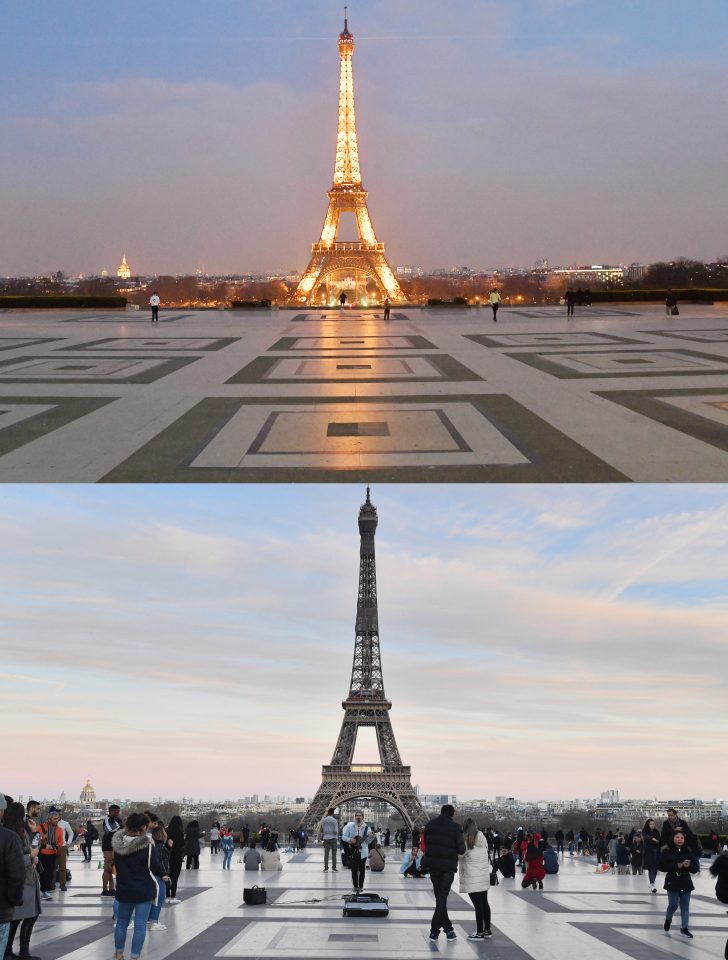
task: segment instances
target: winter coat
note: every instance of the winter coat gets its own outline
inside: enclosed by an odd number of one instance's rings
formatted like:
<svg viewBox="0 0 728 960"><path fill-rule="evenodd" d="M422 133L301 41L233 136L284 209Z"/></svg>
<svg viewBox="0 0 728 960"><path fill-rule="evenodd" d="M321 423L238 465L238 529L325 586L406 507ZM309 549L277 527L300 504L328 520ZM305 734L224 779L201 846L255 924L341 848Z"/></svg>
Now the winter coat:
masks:
<svg viewBox="0 0 728 960"><path fill-rule="evenodd" d="M429 821L425 827L424 834L426 845L426 851L423 861L424 866L432 873L455 873L458 868L458 855L465 854L465 844L462 831L462 826L446 815L441 814Z"/></svg>
<svg viewBox="0 0 728 960"><path fill-rule="evenodd" d="M699 864L694 860L686 838L685 846L680 850L671 845L663 846L660 852L659 869L666 874L664 885L664 890L681 892L692 891L694 887L690 874L699 872ZM691 865L687 868L678 865L688 859Z"/></svg>
<svg viewBox="0 0 728 960"><path fill-rule="evenodd" d="M549 847L544 852L543 856L545 872L548 874L557 874L559 870L559 860L557 852L553 848Z"/></svg>
<svg viewBox="0 0 728 960"><path fill-rule="evenodd" d="M719 855L710 866L710 873L717 878L716 886L715 890L717 898L721 903L728 904L728 853L723 852Z"/></svg>
<svg viewBox="0 0 728 960"><path fill-rule="evenodd" d="M12 921L14 908L22 905L25 885L25 870L22 847L20 837L12 831L0 826L0 924Z"/></svg>
<svg viewBox="0 0 728 960"><path fill-rule="evenodd" d="M155 842L155 849L157 853L161 867L163 871L163 875L167 875L169 873L170 865L170 849L165 842Z"/></svg>
<svg viewBox="0 0 728 960"><path fill-rule="evenodd" d="M678 817L675 821L674 826L667 818L663 823L660 836L661 846L670 845L674 834L677 830L681 830L685 836L685 845L689 847L694 857L700 857L702 850L702 846L699 840L685 821Z"/></svg>
<svg viewBox="0 0 728 960"><path fill-rule="evenodd" d="M628 866L630 863L630 852L627 846L622 842L617 842L615 845L615 859L618 866Z"/></svg>
<svg viewBox="0 0 728 960"><path fill-rule="evenodd" d="M642 842L633 841L631 848L631 865L639 870L643 867L644 859L644 854L645 848Z"/></svg>
<svg viewBox="0 0 728 960"><path fill-rule="evenodd" d="M185 839L184 854L187 856L200 856L200 832L199 827L188 826L185 835Z"/></svg>
<svg viewBox="0 0 728 960"><path fill-rule="evenodd" d="M250 848L246 848L243 855L244 867L245 870L258 870L262 860L260 853L257 849Z"/></svg>
<svg viewBox="0 0 728 960"><path fill-rule="evenodd" d="M643 862L645 869L656 869L660 850L660 835L656 828L651 831L647 830L643 830L643 837L644 847Z"/></svg>
<svg viewBox="0 0 728 960"><path fill-rule="evenodd" d="M495 860L493 866L494 870L500 871L504 878L511 878L515 877L515 862L512 853L508 851Z"/></svg>
<svg viewBox="0 0 728 960"><path fill-rule="evenodd" d="M116 869L116 899L123 903L141 903L156 900L158 895L158 886L155 877L162 877L164 873L158 854L151 839L147 834L131 835L122 829L114 833L111 841L114 854L114 865Z"/></svg>
<svg viewBox="0 0 728 960"><path fill-rule="evenodd" d="M460 855L458 859L459 887L461 893L475 893L487 890L490 884L491 867L488 858L488 849L487 842L482 832L477 831L475 844L471 850L466 847L465 853Z"/></svg>
<svg viewBox="0 0 728 960"><path fill-rule="evenodd" d="M542 882L546 874L543 855L537 850L537 855L531 859L527 859L527 870L522 879L522 886L526 886L535 880Z"/></svg>

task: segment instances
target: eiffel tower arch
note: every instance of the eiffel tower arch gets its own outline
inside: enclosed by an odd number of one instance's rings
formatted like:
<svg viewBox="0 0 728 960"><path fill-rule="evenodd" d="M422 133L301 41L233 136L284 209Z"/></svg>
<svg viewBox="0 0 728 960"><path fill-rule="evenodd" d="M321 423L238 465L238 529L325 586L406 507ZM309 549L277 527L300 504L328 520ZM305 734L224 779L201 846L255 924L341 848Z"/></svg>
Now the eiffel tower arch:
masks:
<svg viewBox="0 0 728 960"><path fill-rule="evenodd" d="M405 298L385 255L385 246L377 239L367 205L368 194L363 187L360 169L355 112L353 70L354 37L348 30L348 19L345 15L344 31L339 35L340 76L337 143L333 183L328 195L328 208L319 240L312 245L311 259L292 298L295 303L326 303L330 279L337 273L344 274L359 290L370 280L371 293L366 298L381 302L387 297L393 302L403 302ZM337 241L341 213L355 214L358 241Z"/></svg>
<svg viewBox="0 0 728 960"><path fill-rule="evenodd" d="M374 539L378 521L377 512L367 487L366 501L360 508L358 522L360 534L360 559L354 653L349 694L342 704L345 713L330 765L323 765L321 785L300 823L308 832L315 833L328 808L339 806L348 801L370 798L386 801L398 811L409 828L425 825L426 815L412 786L410 767L402 764L389 714L393 703L385 697L380 652ZM358 731L363 727L375 728L380 763L354 764L353 759Z"/></svg>

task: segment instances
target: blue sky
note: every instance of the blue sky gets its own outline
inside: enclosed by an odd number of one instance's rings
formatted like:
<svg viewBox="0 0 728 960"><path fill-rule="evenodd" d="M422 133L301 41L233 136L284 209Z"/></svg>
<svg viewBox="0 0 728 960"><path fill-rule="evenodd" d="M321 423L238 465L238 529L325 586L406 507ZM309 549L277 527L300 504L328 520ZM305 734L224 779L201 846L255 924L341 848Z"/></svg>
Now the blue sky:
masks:
<svg viewBox="0 0 728 960"><path fill-rule="evenodd" d="M374 222L395 263L498 265L547 257L557 263L651 260L685 254L709 258L725 253L725 198L722 165L728 134L715 105L727 79L728 9L722 0L618 0L609 4L588 0L363 0L350 4L350 25L357 39L355 69L362 164ZM89 272L115 267L123 251L139 271L300 269L321 226L333 162L341 5L327 0L212 0L203 6L190 0L168 3L6 0L2 15L6 44L0 68L0 119L7 138L0 161L0 203L5 228L0 236L0 275L54 269Z"/></svg>
<svg viewBox="0 0 728 960"><path fill-rule="evenodd" d="M89 775L101 796L118 794L120 768L130 796L189 795L188 758L198 754L216 775L197 792L218 799L252 792L309 796L336 740L351 667L358 564L357 512L365 490L350 485L207 488L167 487L8 486L0 504L3 661L0 670L0 725L5 733L4 788L12 793L73 794ZM528 798L591 797L615 785L627 797L726 796L726 777L715 761L728 733L724 704L725 638L728 627L728 502L721 486L559 487L443 487L375 486L380 624L385 684L401 752L424 790L474 798L504 793ZM21 733L42 739L59 763L27 768ZM689 765L643 765L647 743L659 756L674 750L691 757ZM150 715L161 751L148 752Z"/></svg>

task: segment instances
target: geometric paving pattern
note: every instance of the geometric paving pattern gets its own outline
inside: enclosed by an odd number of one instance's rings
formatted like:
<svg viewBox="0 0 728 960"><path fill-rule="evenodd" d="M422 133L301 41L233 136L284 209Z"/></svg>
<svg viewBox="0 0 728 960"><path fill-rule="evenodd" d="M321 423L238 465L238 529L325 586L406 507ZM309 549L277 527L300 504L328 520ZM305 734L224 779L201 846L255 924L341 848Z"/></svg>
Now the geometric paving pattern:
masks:
<svg viewBox="0 0 728 960"><path fill-rule="evenodd" d="M326 481L487 482L725 482L728 472L728 306L685 306L674 328L658 305L588 309L568 321L562 307L503 308L495 325L488 310L445 307L400 309L385 323L380 310L320 310L162 311L158 327L146 311L7 311L0 314L0 482L322 482Z"/></svg>
<svg viewBox="0 0 728 960"><path fill-rule="evenodd" d="M365 887L389 898L390 914L385 918L365 920L342 917L342 898L349 890L350 874L340 866L337 873L322 873L322 847L311 846L302 854L282 854L283 870L275 873L244 872L236 849L231 871L221 870L221 858L202 851L200 871L182 871L178 895L183 903L164 908L161 919L167 930L148 933L143 955L151 960L193 960L217 957L287 960L307 958L382 960L416 960L441 956L461 960L484 957L500 960L629 960L720 960L727 935L725 909L713 896L714 883L704 868L696 878L691 907L692 941L686 941L676 932L666 935L662 929L666 898L664 891L651 895L645 877L594 873L594 861L565 857L558 875L546 877L543 891L521 890L519 875L489 889L493 938L481 944L465 938L474 928L474 914L467 895L460 894L456 876L447 905L458 939L450 944L442 935L435 944L427 940L434 901L430 880L404 880L398 872L401 854L389 847L384 872L375 875L367 871ZM100 878L95 862L88 865L74 858L71 867L74 877L66 893L56 892L53 902L46 904L35 928L31 947L46 960L103 960L112 955L111 903L99 897ZM255 883L266 887L269 901L262 907L244 906L242 889Z"/></svg>

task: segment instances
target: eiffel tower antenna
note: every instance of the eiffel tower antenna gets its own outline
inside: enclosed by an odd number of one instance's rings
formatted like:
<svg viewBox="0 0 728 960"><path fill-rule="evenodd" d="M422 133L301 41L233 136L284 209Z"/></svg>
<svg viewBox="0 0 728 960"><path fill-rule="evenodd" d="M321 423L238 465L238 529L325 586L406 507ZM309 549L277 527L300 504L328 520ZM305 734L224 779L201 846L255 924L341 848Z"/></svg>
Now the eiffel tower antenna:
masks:
<svg viewBox="0 0 728 960"><path fill-rule="evenodd" d="M387 297L393 302L403 302L405 298L385 255L385 245L378 241L369 215L367 203L368 193L363 189L356 128L353 70L354 37L348 29L348 7L344 6L344 29L338 39L340 62L339 102L337 139L333 183L328 195L329 205L319 241L313 244L310 262L293 296L295 302L325 304L337 296L340 286L353 282L357 290L364 291L368 282L376 288L375 299L382 301ZM358 242L337 241L341 213L354 213L356 219Z"/></svg>
<svg viewBox="0 0 728 960"><path fill-rule="evenodd" d="M359 509L360 561L353 663L348 698L342 702L344 717L331 762L322 768L322 783L300 824L309 832L315 832L329 807L335 807L355 799L374 798L388 802L399 811L408 827L425 825L426 815L412 786L410 767L402 764L389 714L392 704L385 696L380 651L374 538L378 523L378 515L367 485L366 500ZM353 758L358 731L362 727L375 727L380 764L353 764Z"/></svg>

